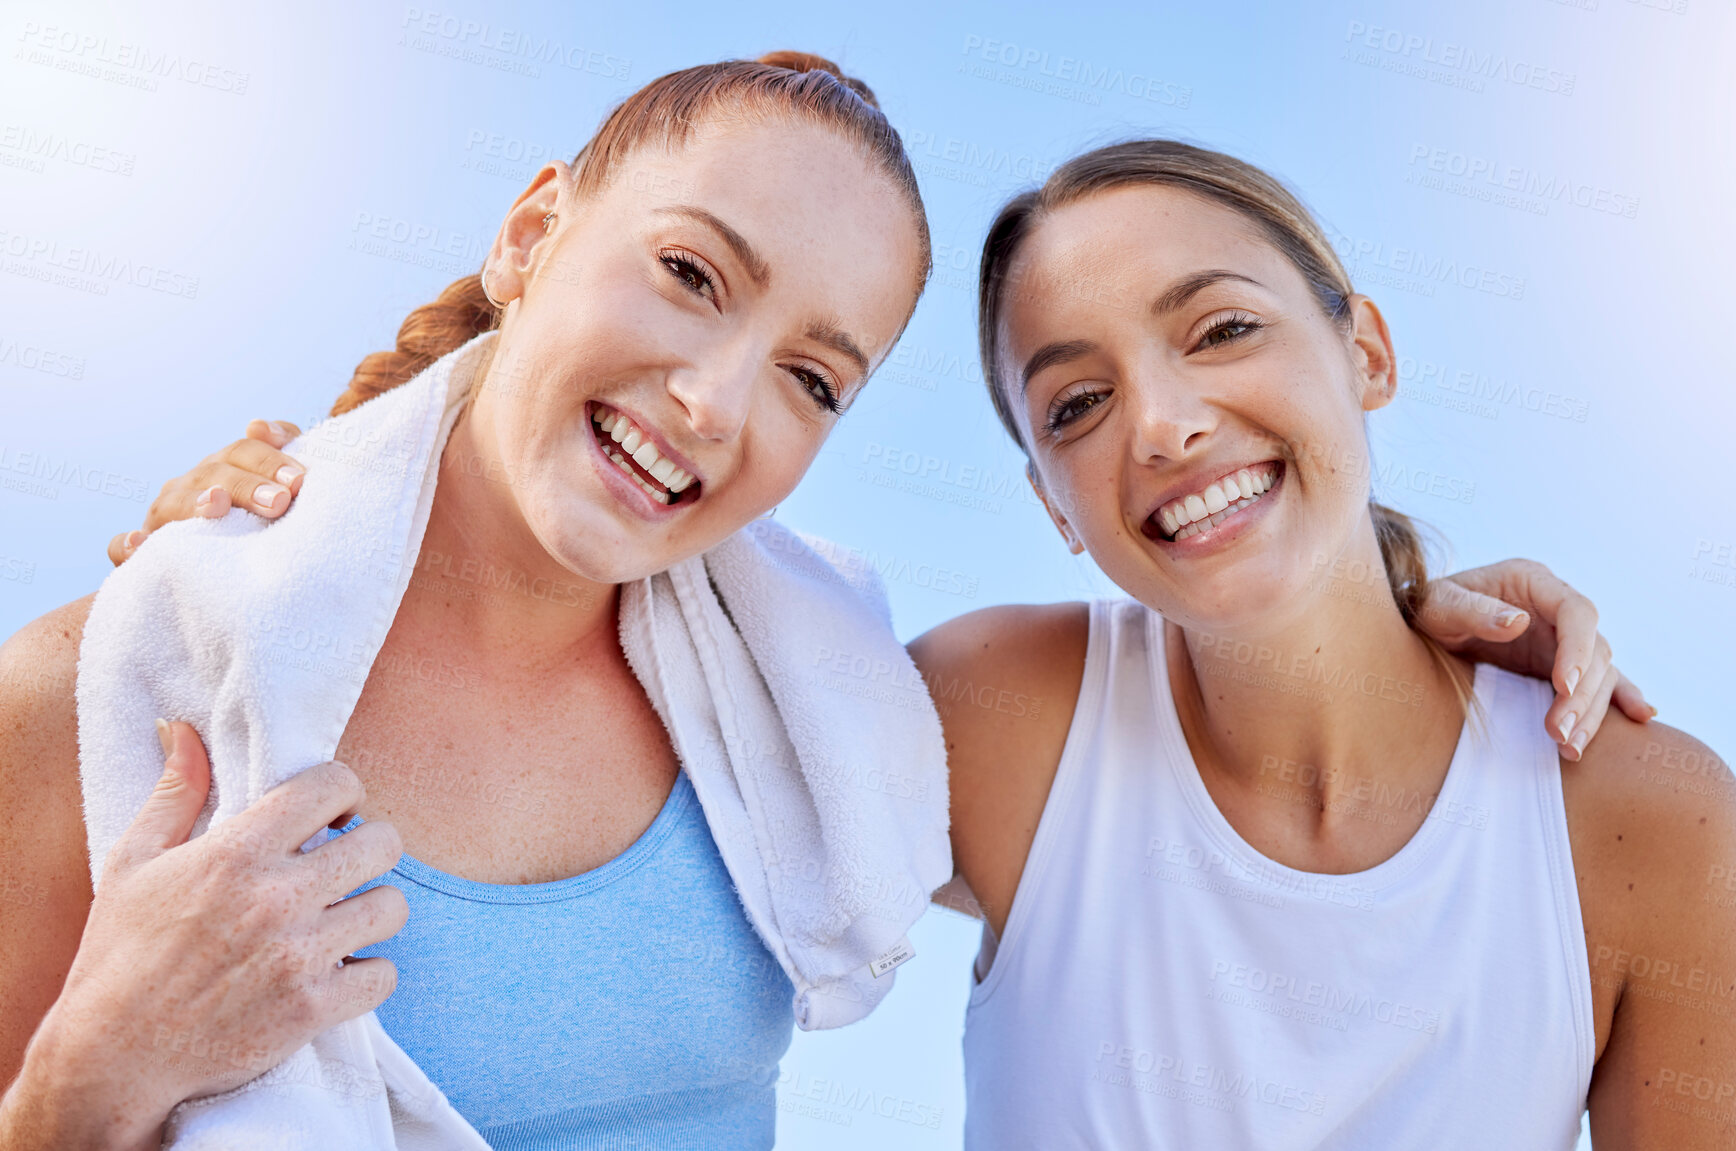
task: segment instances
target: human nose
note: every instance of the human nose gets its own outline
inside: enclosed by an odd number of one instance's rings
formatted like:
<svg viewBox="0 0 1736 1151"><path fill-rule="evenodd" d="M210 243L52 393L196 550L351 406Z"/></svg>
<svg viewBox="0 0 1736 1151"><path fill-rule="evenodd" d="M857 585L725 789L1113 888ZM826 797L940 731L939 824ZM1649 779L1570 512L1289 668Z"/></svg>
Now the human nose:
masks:
<svg viewBox="0 0 1736 1151"><path fill-rule="evenodd" d="M1142 462L1160 458L1179 460L1203 447L1218 422L1215 410L1200 391L1175 373L1153 364L1142 368L1133 381L1134 449L1137 458Z"/></svg>
<svg viewBox="0 0 1736 1151"><path fill-rule="evenodd" d="M729 440L740 434L747 416L758 371L759 357L746 347L723 347L708 355L700 362L670 375L668 385L669 394L686 410L690 426L696 435L709 440Z"/></svg>

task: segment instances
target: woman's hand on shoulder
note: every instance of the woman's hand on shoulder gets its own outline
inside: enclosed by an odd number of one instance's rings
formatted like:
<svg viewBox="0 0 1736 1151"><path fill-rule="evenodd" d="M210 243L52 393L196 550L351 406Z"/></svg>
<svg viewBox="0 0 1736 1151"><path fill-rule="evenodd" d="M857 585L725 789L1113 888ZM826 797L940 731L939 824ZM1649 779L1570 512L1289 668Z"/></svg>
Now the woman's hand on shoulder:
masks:
<svg viewBox="0 0 1736 1151"><path fill-rule="evenodd" d="M1561 766L1595 995L1616 1006L1590 1091L1592 1134L1599 1151L1649 1147L1728 1148L1736 1094L1736 847L1736 780L1727 764L1703 743L1669 726L1612 715L1579 761Z"/></svg>
<svg viewBox="0 0 1736 1151"><path fill-rule="evenodd" d="M266 518L275 518L287 510L299 490L305 468L280 450L302 433L296 425L281 421L254 420L247 427L245 437L208 457L185 474L168 481L150 507L142 528L116 535L107 547L110 560L117 566L126 561L150 533L166 523L192 518L221 518L234 507L244 508Z"/></svg>
<svg viewBox="0 0 1736 1151"><path fill-rule="evenodd" d="M913 641L908 647L940 714L947 746L954 866L997 935L1004 926L1071 724L1084 667L1089 631L1089 608L1083 603L1012 605L982 609L943 623ZM966 895L951 884L948 905Z"/></svg>
<svg viewBox="0 0 1736 1151"><path fill-rule="evenodd" d="M1598 611L1592 602L1535 560L1512 559L1432 581L1418 621L1419 628L1456 654L1534 678L1550 679L1558 696L1544 718L1546 730L1569 762L1577 759L1603 723L1612 702L1627 718L1642 724L1657 714L1638 689L1613 665L1610 645L1598 630Z"/></svg>

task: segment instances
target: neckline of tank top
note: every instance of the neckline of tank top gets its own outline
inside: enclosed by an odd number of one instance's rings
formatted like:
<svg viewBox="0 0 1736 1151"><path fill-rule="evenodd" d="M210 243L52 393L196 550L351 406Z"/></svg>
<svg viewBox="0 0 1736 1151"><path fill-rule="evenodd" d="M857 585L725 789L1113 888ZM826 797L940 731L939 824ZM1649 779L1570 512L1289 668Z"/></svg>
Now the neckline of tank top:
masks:
<svg viewBox="0 0 1736 1151"><path fill-rule="evenodd" d="M1167 745L1168 763L1198 825L1229 858L1257 876L1265 875L1286 883L1372 894L1395 886L1424 861L1434 844L1453 829L1445 820L1429 818L1393 855L1366 870L1340 874L1304 871L1273 860L1247 842L1222 813L1203 782L1180 723L1168 677L1165 636L1161 616L1147 610L1147 651L1153 690L1162 693L1155 708L1161 737ZM1476 741L1468 715L1462 726L1445 776L1430 811L1455 803L1468 771L1465 763L1475 752ZM1488 665L1476 664L1472 692L1484 715L1491 715L1496 678Z"/></svg>
<svg viewBox="0 0 1736 1151"><path fill-rule="evenodd" d="M677 778L656 817L640 836L618 855L585 872L553 881L522 884L499 884L473 880L442 871L406 853L392 869L391 873L422 886L454 897L487 904L538 904L579 898L628 876L649 860L675 830L681 820L698 801L685 769L679 771ZM341 831L346 833L363 822L356 816Z"/></svg>

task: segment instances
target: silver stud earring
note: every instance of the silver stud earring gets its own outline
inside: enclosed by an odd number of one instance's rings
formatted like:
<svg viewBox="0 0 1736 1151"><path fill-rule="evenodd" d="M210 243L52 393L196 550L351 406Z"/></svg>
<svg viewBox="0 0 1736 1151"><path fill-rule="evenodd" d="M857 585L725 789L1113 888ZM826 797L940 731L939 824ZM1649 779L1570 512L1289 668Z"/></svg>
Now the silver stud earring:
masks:
<svg viewBox="0 0 1736 1151"><path fill-rule="evenodd" d="M542 222L545 232L550 230L556 217L555 211L551 211L542 218Z"/></svg>

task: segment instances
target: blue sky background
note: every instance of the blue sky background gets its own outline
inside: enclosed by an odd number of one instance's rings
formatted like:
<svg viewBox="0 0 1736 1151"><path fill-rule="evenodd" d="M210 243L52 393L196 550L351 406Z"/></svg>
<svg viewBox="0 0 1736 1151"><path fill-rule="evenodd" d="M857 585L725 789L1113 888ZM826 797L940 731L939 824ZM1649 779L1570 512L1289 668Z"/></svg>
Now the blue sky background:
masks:
<svg viewBox="0 0 1736 1151"><path fill-rule="evenodd" d="M873 86L916 159L933 226L938 274L896 355L842 425L780 518L871 552L885 570L901 635L982 605L1103 595L1108 585L1089 563L1069 557L1019 478L1020 459L995 424L974 365L970 285L981 235L998 203L1080 149L1131 134L1175 134L1262 164L1303 192L1388 318L1408 369L1401 402L1371 420L1377 477L1388 501L1442 529L1460 567L1518 554L1541 558L1597 600L1620 661L1672 721L1729 754L1736 729L1724 679L1736 630L1736 518L1727 495L1736 413L1729 356L1736 123L1736 13L1709 0L1456 0L1452 3L997 4L487 4L152 5L4 3L0 15L0 636L101 582L108 536L138 523L158 486L265 415L314 422L364 353L388 346L402 315L478 264L504 209L544 156L571 157L613 103L663 71L788 47L827 54ZM958 1147L963 1109L959 1043L975 926L939 911L920 924L897 994L864 1026L796 1039L781 1087L780 1147Z"/></svg>

